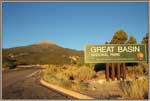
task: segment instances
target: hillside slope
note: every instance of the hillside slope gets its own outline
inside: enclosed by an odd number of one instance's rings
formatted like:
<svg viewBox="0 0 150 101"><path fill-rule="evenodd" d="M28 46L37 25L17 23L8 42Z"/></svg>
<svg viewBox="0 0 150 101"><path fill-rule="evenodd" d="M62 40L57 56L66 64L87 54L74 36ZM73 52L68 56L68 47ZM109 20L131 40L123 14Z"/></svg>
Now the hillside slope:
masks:
<svg viewBox="0 0 150 101"><path fill-rule="evenodd" d="M42 41L44 42L37 43L32 45L19 47L11 48L7 49L3 49L2 52L3 65L7 64L11 61L10 60L14 62L18 65L23 64L66 64L70 63L69 55L70 56L80 56L78 57L83 58L83 51L79 51L71 49L61 47L51 42L47 41Z"/></svg>

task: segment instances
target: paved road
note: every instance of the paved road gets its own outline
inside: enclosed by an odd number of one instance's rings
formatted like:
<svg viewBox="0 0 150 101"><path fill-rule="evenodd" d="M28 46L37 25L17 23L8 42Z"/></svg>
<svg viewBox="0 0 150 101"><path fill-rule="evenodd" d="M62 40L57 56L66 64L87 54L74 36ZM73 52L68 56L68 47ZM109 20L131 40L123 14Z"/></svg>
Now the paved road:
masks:
<svg viewBox="0 0 150 101"><path fill-rule="evenodd" d="M28 69L8 71L3 72L2 79L2 95L3 99L67 99L69 98L55 91L49 89L41 85L39 81L40 77L40 68L31 68L29 69Z"/></svg>

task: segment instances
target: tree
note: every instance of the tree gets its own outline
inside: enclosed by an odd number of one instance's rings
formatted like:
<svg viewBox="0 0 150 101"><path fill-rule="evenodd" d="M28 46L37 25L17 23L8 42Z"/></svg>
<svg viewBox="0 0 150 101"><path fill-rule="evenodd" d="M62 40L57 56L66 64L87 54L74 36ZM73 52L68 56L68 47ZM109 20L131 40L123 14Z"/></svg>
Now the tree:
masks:
<svg viewBox="0 0 150 101"><path fill-rule="evenodd" d="M137 44L136 38L134 36L130 36L129 41L128 39L127 44ZM137 65L137 63L126 63L127 66L133 66Z"/></svg>
<svg viewBox="0 0 150 101"><path fill-rule="evenodd" d="M146 35L143 39L141 43L144 44L146 44L147 52L147 61L148 59L148 55L149 57L148 50L148 46L149 42L148 44L149 36L149 34L147 32Z"/></svg>
<svg viewBox="0 0 150 101"><path fill-rule="evenodd" d="M127 44L137 44L136 38L134 36L130 36L129 41L128 39Z"/></svg>
<svg viewBox="0 0 150 101"><path fill-rule="evenodd" d="M127 32L125 32L122 30L117 30L114 34L114 35L110 43L113 44L123 44L127 41L128 37L126 33Z"/></svg>
<svg viewBox="0 0 150 101"><path fill-rule="evenodd" d="M144 44L148 44L148 41L149 37L147 32L146 35L143 39L141 43Z"/></svg>

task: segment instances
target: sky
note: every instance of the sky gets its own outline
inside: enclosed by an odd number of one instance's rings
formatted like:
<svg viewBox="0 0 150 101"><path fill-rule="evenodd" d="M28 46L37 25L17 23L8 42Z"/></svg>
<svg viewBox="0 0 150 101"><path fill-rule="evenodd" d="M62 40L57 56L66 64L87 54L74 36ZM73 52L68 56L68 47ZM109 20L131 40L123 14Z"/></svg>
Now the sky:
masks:
<svg viewBox="0 0 150 101"><path fill-rule="evenodd" d="M92 3L88 2L86 3L80 2L76 3L58 2L20 2L3 2L2 5L2 48L9 48L28 45L36 43L44 40L48 40L53 42L63 47L68 48L79 50L83 50L85 44L103 44L107 41L110 42L115 32L120 29L124 30L129 36L133 35L137 40L139 44L142 39L148 31L148 6L147 2L102 2Z"/></svg>

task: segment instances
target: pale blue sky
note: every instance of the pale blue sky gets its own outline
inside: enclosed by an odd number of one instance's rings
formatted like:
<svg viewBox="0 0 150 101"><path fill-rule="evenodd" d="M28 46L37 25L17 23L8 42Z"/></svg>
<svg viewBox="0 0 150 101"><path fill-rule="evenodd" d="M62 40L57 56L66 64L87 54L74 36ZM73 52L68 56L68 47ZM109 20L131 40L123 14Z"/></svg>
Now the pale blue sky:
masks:
<svg viewBox="0 0 150 101"><path fill-rule="evenodd" d="M37 2L32 3L22 2L19 3L15 2L3 2L2 6L2 14L3 20L2 24L3 29L2 34L2 42L3 48L8 48L20 46L28 45L39 42L43 40L49 40L61 46L66 48L70 48L79 50L83 50L84 44L102 44L106 42L106 41L110 41L116 30L123 29L129 36L134 35L137 40L139 44L142 39L148 31L148 4L145 2L133 2L135 3L129 2L120 3L114 2L110 2L104 3L106 2L92 3L63 3L49 2L45 3Z"/></svg>

